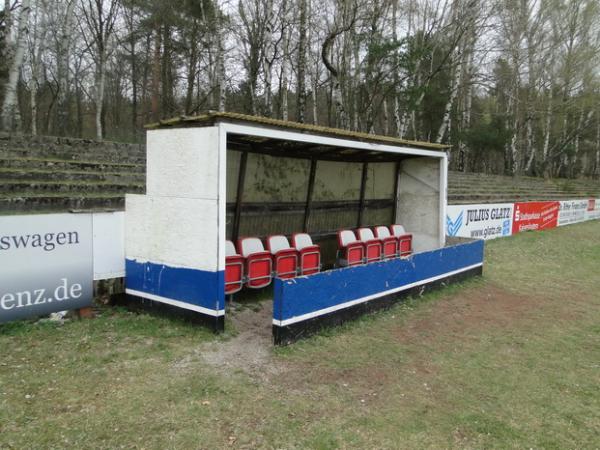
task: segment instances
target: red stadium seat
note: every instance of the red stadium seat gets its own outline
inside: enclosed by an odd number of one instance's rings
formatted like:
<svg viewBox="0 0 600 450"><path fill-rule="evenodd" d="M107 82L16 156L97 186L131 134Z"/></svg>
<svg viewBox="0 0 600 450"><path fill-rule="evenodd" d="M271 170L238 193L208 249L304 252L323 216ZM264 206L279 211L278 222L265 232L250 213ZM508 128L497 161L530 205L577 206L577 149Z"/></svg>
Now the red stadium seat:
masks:
<svg viewBox="0 0 600 450"><path fill-rule="evenodd" d="M382 254L382 241L374 237L372 230L369 228L357 228L357 234L360 241L364 243L365 249L365 257L367 263L381 260Z"/></svg>
<svg viewBox="0 0 600 450"><path fill-rule="evenodd" d="M235 249L234 245L231 241L227 240L226 245L225 272L225 294L229 295L242 290L244 271L244 257L238 254Z"/></svg>
<svg viewBox="0 0 600 450"><path fill-rule="evenodd" d="M398 253L400 257L412 255L412 234L406 232L403 226L398 224L390 225L390 230L393 236L395 236L398 240Z"/></svg>
<svg viewBox="0 0 600 450"><path fill-rule="evenodd" d="M321 258L320 249L318 245L313 244L312 240L309 234L305 233L297 233L292 236L292 245L299 253L300 262L299 265L299 269L300 275L308 275L319 272L321 267Z"/></svg>
<svg viewBox="0 0 600 450"><path fill-rule="evenodd" d="M339 243L338 262L340 266L352 266L362 264L364 259L365 249L364 244L356 239L354 232L350 230L340 230L338 233L338 245Z"/></svg>
<svg viewBox="0 0 600 450"><path fill-rule="evenodd" d="M290 247L288 240L284 235L275 235L273 236L269 236L267 240L267 247L273 258L273 267L275 276L281 278L293 278L297 275L298 261L298 253L296 249Z"/></svg>
<svg viewBox="0 0 600 450"><path fill-rule="evenodd" d="M390 230L385 226L378 226L374 228L375 236L382 241L383 249L383 258L386 259L393 258L398 256L398 239L390 234Z"/></svg>
<svg viewBox="0 0 600 450"><path fill-rule="evenodd" d="M255 237L242 238L238 242L238 248L242 256L246 258L246 286L250 288L261 288L270 284L272 279L272 261L271 254L265 250L262 241Z"/></svg>

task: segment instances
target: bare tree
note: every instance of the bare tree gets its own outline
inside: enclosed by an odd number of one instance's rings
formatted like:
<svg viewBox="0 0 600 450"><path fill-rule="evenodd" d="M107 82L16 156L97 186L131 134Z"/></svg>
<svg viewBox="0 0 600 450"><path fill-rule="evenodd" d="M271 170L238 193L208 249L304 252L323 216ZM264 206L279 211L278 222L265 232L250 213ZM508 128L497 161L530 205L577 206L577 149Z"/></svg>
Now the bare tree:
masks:
<svg viewBox="0 0 600 450"><path fill-rule="evenodd" d="M33 14L32 25L33 32L29 36L29 63L31 75L29 84L31 112L31 132L34 136L38 134L37 122L38 120L38 104L37 102L38 90L43 72L43 63L42 58L43 52L46 46L46 36L48 32L47 13L48 6L46 0L38 0Z"/></svg>
<svg viewBox="0 0 600 450"><path fill-rule="evenodd" d="M73 25L74 12L76 4L76 0L67 0L66 4L57 2L56 7L58 10L57 19L60 20L58 29L59 33L57 47L57 53L56 57L57 63L57 82L58 86L57 101L57 129L59 135L67 135L68 111L68 106L67 99L69 87L69 66L70 50L74 32Z"/></svg>
<svg viewBox="0 0 600 450"><path fill-rule="evenodd" d="M340 128L347 128L349 124L348 113L342 95L341 79L342 74L332 61L332 48L336 38L351 30L354 26L357 19L357 14L358 6L356 2L351 2L339 1L336 5L339 14L336 14L336 19L323 42L321 50L321 58L332 79L332 99Z"/></svg>
<svg viewBox="0 0 600 450"><path fill-rule="evenodd" d="M308 2L311 0L299 0L299 8L300 12L299 25L298 58L297 67L297 108L296 112L297 120L302 123L305 121L306 107L306 81L307 59L308 20Z"/></svg>
<svg viewBox="0 0 600 450"><path fill-rule="evenodd" d="M5 87L4 99L0 119L0 129L7 131L20 131L21 127L21 117L17 99L17 85L23 60L27 47L27 42L29 31L29 18L31 7L30 0L22 0L18 20L18 28L16 40L16 48L13 59L10 66L9 72L8 81Z"/></svg>
<svg viewBox="0 0 600 450"><path fill-rule="evenodd" d="M231 110L371 132L452 144L451 165L453 169L570 177L600 175L600 135L598 131L600 96L600 2L594 0L297 0L85 0L4 0L0 14L0 96L2 127L15 130L31 122L31 132L141 140L141 123L179 114L193 114L205 110Z"/></svg>
<svg viewBox="0 0 600 450"><path fill-rule="evenodd" d="M96 126L96 139L102 140L104 136L102 119L103 115L104 101L106 81L106 65L107 59L110 53L110 40L113 34L119 8L119 0L110 0L106 2L102 0L86 0L82 6L82 11L84 20L87 27L87 33L84 34L96 65L95 82ZM108 6L104 5L108 2Z"/></svg>

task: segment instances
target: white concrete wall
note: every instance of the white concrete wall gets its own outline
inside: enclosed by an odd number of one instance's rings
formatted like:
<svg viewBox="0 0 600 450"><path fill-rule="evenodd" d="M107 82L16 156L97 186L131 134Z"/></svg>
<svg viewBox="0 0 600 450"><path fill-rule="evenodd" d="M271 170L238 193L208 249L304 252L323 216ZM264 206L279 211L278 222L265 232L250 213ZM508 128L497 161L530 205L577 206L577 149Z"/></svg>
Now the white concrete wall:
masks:
<svg viewBox="0 0 600 450"><path fill-rule="evenodd" d="M209 199L214 200L218 199L218 179L219 175L218 142L219 132L217 127L206 127L202 128L183 128L150 130L147 134L147 188L146 192L148 196L162 196Z"/></svg>
<svg viewBox="0 0 600 450"><path fill-rule="evenodd" d="M396 223L402 224L408 232L413 233L413 245L415 253L438 248L443 245L444 231L440 224L440 205L441 200L440 195L442 179L440 175L440 158L418 157L402 161L398 184L399 194Z"/></svg>
<svg viewBox="0 0 600 450"><path fill-rule="evenodd" d="M212 271L217 271L217 252L218 246L217 231L218 227L217 212L218 207L216 201L170 197L154 197L139 195L126 195L126 215L125 240L126 258L144 262L149 261L171 266Z"/></svg>
<svg viewBox="0 0 600 450"><path fill-rule="evenodd" d="M143 262L149 261L176 267L213 271L219 270L219 178L220 174L219 159L219 127L152 130L148 132L147 145L147 195L126 195L125 244L125 257Z"/></svg>

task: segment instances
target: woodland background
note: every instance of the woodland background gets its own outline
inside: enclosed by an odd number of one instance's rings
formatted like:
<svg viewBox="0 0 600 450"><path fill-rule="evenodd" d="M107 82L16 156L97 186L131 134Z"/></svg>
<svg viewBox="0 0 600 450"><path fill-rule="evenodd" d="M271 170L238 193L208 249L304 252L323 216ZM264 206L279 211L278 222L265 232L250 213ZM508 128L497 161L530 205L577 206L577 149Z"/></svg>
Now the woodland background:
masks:
<svg viewBox="0 0 600 450"><path fill-rule="evenodd" d="M0 128L5 131L137 142L144 141L143 124L174 116L199 114L206 110L233 111L367 132L451 144L450 161L453 170L559 177L600 177L600 3L596 0L107 0L5 0L0 16Z"/></svg>

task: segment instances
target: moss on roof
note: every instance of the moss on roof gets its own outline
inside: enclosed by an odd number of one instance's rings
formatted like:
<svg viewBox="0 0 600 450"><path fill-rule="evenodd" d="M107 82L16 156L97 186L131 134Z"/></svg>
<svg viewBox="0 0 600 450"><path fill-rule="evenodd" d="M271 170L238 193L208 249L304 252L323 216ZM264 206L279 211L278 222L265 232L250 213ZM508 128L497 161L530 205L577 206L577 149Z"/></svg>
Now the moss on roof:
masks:
<svg viewBox="0 0 600 450"><path fill-rule="evenodd" d="M159 122L146 125L145 128L150 129L191 126L197 125L204 126L209 126L219 122L229 122L260 125L269 127L314 134L331 136L348 139L395 145L401 145L421 148L433 150L447 150L450 146L441 144L426 142L409 140L388 136L377 135L354 131L295 122L230 112L220 112L210 111L205 114L194 116L185 116L164 120Z"/></svg>

